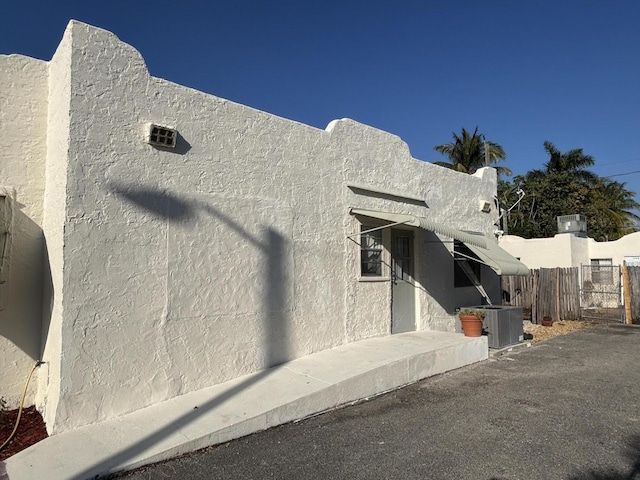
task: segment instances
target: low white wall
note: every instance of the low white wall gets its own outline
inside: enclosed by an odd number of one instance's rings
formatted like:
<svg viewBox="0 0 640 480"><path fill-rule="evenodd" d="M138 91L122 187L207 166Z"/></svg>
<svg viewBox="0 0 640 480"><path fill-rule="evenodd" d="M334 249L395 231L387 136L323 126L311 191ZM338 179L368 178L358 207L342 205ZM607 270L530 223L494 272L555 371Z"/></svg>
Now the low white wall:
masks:
<svg viewBox="0 0 640 480"><path fill-rule="evenodd" d="M586 245L588 239L575 236L571 234L559 234L551 238L526 239L512 235L505 235L499 239L499 246L518 259L531 269L542 268L569 267L578 266L586 261L586 256L587 251L582 244Z"/></svg>
<svg viewBox="0 0 640 480"><path fill-rule="evenodd" d="M624 256L632 257L636 257L640 256L640 232L636 232L625 236L615 241L603 242L590 241L589 246L589 259L606 259L611 258L613 265L622 265L624 261Z"/></svg>
<svg viewBox="0 0 640 480"><path fill-rule="evenodd" d="M592 259L612 259L613 265L622 265L625 256L640 256L640 231L625 236L615 241L605 242L598 242L591 238L580 237L569 234L558 234L551 238L526 239L512 235L503 236L499 242L500 246L512 255L518 258L530 268L576 267L583 264L588 265Z"/></svg>

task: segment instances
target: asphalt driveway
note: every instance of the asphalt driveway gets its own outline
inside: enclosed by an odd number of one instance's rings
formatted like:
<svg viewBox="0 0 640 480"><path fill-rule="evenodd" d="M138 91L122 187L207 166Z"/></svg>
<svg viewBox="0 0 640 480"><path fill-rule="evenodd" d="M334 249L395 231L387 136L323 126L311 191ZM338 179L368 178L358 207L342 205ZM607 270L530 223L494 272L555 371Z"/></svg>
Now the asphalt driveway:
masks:
<svg viewBox="0 0 640 480"><path fill-rule="evenodd" d="M432 378L365 402L292 424L285 425L127 474L127 479L411 479L640 479L640 327L602 326L557 338L468 367Z"/></svg>

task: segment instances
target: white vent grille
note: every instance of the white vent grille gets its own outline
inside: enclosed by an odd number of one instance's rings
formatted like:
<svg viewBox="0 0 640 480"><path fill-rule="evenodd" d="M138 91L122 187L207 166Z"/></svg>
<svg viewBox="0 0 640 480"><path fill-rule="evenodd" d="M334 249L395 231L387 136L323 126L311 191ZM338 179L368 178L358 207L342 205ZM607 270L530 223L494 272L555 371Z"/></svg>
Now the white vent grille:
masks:
<svg viewBox="0 0 640 480"><path fill-rule="evenodd" d="M176 145L177 135L177 130L173 128L152 124L148 124L146 141L151 145L158 147L169 148L173 149Z"/></svg>

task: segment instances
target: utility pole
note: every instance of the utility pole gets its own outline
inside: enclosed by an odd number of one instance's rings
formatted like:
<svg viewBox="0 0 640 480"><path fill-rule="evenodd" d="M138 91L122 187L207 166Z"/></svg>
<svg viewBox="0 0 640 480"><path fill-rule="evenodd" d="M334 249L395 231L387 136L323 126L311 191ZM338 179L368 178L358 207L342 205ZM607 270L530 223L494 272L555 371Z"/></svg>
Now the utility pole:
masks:
<svg viewBox="0 0 640 480"><path fill-rule="evenodd" d="M485 165L487 167L491 166L490 165L489 152L487 147L488 147L486 140L484 143Z"/></svg>

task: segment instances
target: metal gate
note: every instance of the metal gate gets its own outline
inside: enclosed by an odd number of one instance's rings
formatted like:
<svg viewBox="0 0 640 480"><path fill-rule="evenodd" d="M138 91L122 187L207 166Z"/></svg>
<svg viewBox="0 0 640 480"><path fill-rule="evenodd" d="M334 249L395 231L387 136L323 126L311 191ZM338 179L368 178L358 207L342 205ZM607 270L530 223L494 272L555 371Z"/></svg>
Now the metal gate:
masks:
<svg viewBox="0 0 640 480"><path fill-rule="evenodd" d="M588 319L624 322L624 308L622 304L621 279L620 265L613 265L594 264L581 266L581 304L580 308L582 317Z"/></svg>

